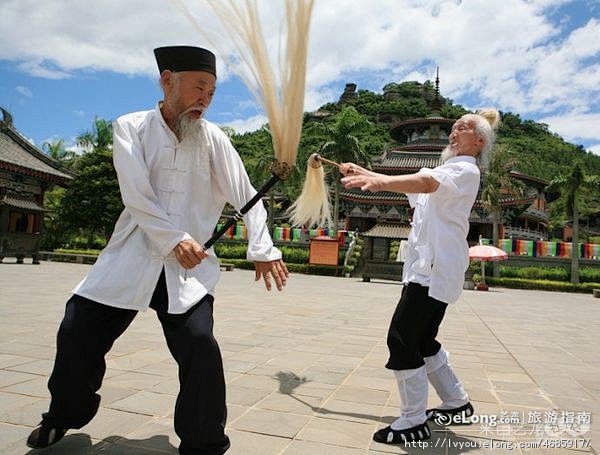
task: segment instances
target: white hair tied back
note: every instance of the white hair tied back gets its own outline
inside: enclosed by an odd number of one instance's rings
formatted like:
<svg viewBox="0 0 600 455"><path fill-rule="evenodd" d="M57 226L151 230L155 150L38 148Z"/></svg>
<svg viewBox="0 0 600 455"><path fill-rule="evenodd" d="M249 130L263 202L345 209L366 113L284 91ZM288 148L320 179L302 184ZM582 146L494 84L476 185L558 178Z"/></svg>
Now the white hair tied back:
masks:
<svg viewBox="0 0 600 455"><path fill-rule="evenodd" d="M499 113L496 109L490 108L485 109L477 110L476 114L486 119L489 124L493 130L497 129L500 123L501 118Z"/></svg>
<svg viewBox="0 0 600 455"><path fill-rule="evenodd" d="M476 132L479 136L483 138L485 143L477 159L478 164L481 169L487 168L490 160L491 160L491 154L495 139L495 131L498 127L500 123L500 114L496 109L489 108L479 110L474 114L467 114L460 118L474 123Z"/></svg>

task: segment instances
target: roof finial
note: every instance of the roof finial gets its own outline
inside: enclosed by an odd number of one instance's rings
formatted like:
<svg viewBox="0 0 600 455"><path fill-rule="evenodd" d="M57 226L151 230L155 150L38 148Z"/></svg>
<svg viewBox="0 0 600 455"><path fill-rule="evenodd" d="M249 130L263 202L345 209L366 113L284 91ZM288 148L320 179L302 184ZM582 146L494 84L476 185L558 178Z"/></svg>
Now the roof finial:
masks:
<svg viewBox="0 0 600 455"><path fill-rule="evenodd" d="M443 103L440 97L439 82L439 65L436 69L436 77L435 82L434 97L431 103L431 116L440 116L442 107L443 107Z"/></svg>
<svg viewBox="0 0 600 455"><path fill-rule="evenodd" d="M2 122L7 126L12 126L13 123L12 116L6 109L0 107L0 111L2 112L3 116Z"/></svg>

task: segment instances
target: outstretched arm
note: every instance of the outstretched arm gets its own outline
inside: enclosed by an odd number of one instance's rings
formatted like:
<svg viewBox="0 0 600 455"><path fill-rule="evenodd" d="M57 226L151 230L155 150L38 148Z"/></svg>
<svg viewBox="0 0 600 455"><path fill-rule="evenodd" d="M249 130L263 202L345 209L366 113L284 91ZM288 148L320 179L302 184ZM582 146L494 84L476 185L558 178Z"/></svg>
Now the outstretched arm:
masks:
<svg viewBox="0 0 600 455"><path fill-rule="evenodd" d="M353 163L344 163L340 166L340 170L346 175L341 180L346 189L355 188L359 188L363 191L369 191L373 192L386 191L402 193L431 193L436 191L439 186L439 182L426 173L420 172L404 175L394 175L392 176L369 171Z"/></svg>

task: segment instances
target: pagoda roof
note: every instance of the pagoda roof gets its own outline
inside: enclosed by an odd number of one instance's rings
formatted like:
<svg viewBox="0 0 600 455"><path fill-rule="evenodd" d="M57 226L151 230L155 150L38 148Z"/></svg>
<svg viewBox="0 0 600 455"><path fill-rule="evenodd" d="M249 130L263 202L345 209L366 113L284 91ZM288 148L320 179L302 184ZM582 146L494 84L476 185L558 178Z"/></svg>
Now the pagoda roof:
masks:
<svg viewBox="0 0 600 455"><path fill-rule="evenodd" d="M59 184L64 185L74 178L70 171L66 170L57 162L37 148L26 139L15 129L13 125L5 120L0 123L0 169L4 169L21 174L33 176L43 180Z"/></svg>
<svg viewBox="0 0 600 455"><path fill-rule="evenodd" d="M340 197L345 200L351 201L364 204L378 205L408 205L408 198L404 193L386 192L363 192L358 189L350 189L340 191ZM520 205L533 203L537 197L533 195L519 198L508 195L500 197L500 203L503 207L508 206ZM482 208L484 204L479 195L473 206L475 208Z"/></svg>
<svg viewBox="0 0 600 455"><path fill-rule="evenodd" d="M420 151L416 152L402 151L392 151L385 154L379 162L373 162L373 168L376 170L416 170L424 167L433 168L442 164L441 159L440 151Z"/></svg>
<svg viewBox="0 0 600 455"><path fill-rule="evenodd" d="M432 124L432 123L453 125L456 120L454 119L449 119L444 117L438 116L431 116L429 117L425 117L409 119L397 122L392 126L392 129L413 125L422 124Z"/></svg>
<svg viewBox="0 0 600 455"><path fill-rule="evenodd" d="M410 232L410 226L393 223L378 223L367 231L361 234L362 236L369 237L385 238L396 239L407 239Z"/></svg>
<svg viewBox="0 0 600 455"><path fill-rule="evenodd" d="M362 203L373 204L377 204L408 205L408 199L406 195L402 193L388 192L379 192L375 193L369 192L364 192L358 189L340 190L340 197L346 200Z"/></svg>
<svg viewBox="0 0 600 455"><path fill-rule="evenodd" d="M438 153L438 154L442 152L445 147L448 146L448 139L420 139L399 146L397 151L433 151Z"/></svg>
<svg viewBox="0 0 600 455"><path fill-rule="evenodd" d="M43 207L35 201L28 199L17 197L13 195L4 195L0 200L0 205L3 205L19 209L23 209L32 212L48 212L48 210Z"/></svg>
<svg viewBox="0 0 600 455"><path fill-rule="evenodd" d="M544 188L545 187L549 185L549 182L543 179L528 175L522 173L518 171L512 170L511 169L510 174L511 176L520 180L528 182L535 185L536 186Z"/></svg>

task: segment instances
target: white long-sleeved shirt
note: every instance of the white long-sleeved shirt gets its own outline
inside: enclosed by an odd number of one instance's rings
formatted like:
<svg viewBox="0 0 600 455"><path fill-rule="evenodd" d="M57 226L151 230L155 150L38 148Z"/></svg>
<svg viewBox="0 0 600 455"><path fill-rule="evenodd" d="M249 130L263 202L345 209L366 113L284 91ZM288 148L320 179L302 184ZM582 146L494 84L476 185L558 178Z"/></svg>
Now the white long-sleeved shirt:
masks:
<svg viewBox="0 0 600 455"><path fill-rule="evenodd" d="M178 314L186 311L208 293L212 294L220 274L218 260L212 247L206 252L210 255L185 275L185 271L175 258L173 249L182 240L193 239L202 244L210 238L226 203L230 203L239 211L256 193L250 182L241 160L228 138L217 126L205 120L201 120L200 147L193 147L185 142L179 142L164 120L158 106L154 110L132 113L119 118L113 123L114 137L113 158L118 177L122 200L125 207L116 224L109 242L88 274L72 291L76 294L110 306L143 311L148 308L154 289L164 266L169 302L169 313ZM266 212L262 203L258 203L243 217L248 229L248 261L271 261L281 259L281 252L274 247L266 226Z"/></svg>
<svg viewBox="0 0 600 455"><path fill-rule="evenodd" d="M428 296L449 304L456 302L461 294L464 281L464 274L469 264L467 236L469 229L469 216L479 190L480 172L473 156L458 156L448 159L444 164L433 169L423 168L421 172L426 173L440 183L438 189L432 193L407 194L410 204L414 209L412 225L405 253L406 257L403 270L403 283L414 282L429 287Z"/></svg>

